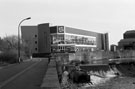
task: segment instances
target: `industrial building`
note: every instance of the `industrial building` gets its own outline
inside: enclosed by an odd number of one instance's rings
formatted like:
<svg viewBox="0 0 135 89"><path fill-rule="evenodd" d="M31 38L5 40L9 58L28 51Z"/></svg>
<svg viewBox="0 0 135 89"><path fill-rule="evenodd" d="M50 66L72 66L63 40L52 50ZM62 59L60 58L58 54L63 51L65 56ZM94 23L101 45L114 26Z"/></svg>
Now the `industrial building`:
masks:
<svg viewBox="0 0 135 89"><path fill-rule="evenodd" d="M121 39L118 43L118 48L121 50L135 50L135 30L128 30L130 31L126 31L123 35L123 39Z"/></svg>
<svg viewBox="0 0 135 89"><path fill-rule="evenodd" d="M111 46L110 44L110 51L114 52L117 51L117 45L112 44Z"/></svg>
<svg viewBox="0 0 135 89"><path fill-rule="evenodd" d="M64 26L49 26L49 23L45 23L43 24L39 24L36 26L21 26L22 38L27 45L29 46L31 54L40 56L44 56L53 53L73 53L85 51L90 52L88 51L101 50L109 50L109 44L108 37L108 33L99 33L86 30L73 28Z"/></svg>

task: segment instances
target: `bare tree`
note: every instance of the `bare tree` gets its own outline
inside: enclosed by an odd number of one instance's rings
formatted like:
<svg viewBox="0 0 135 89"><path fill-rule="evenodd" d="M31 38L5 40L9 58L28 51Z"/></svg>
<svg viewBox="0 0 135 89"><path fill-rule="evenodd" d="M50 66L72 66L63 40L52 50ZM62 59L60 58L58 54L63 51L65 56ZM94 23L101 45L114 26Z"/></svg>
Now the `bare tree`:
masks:
<svg viewBox="0 0 135 89"><path fill-rule="evenodd" d="M4 43L8 46L4 48L6 49L4 50L14 50L12 49L17 50L18 46L18 37L15 35L10 35L12 36L7 36L3 38Z"/></svg>

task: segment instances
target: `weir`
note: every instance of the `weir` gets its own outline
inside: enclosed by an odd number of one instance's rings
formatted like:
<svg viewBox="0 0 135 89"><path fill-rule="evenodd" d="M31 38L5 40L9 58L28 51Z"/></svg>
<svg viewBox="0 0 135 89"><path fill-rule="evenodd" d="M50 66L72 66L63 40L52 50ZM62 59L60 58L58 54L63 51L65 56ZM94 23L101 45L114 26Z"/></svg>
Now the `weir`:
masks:
<svg viewBox="0 0 135 89"><path fill-rule="evenodd" d="M129 63L124 62L126 63L124 63L114 64L113 68L114 67L118 70L119 74L123 75L124 76L128 76L135 77L135 62L127 62Z"/></svg>
<svg viewBox="0 0 135 89"><path fill-rule="evenodd" d="M103 54L106 54L99 52L98 54L97 52L89 55L85 55L82 53L76 53L75 55L71 54L68 55L68 53L63 55L64 54L58 55L57 54L56 60L57 74L58 72L59 81L61 82L62 75L65 70L64 69L65 65L68 69L68 70L70 74L70 71L76 67L76 65L77 63L80 68L80 69L87 72L91 75L98 76L102 78L104 78L111 75L111 76L115 75L114 76L120 75L121 76L127 76L134 77L135 75L135 58L119 58L117 59L103 58L107 56L104 56ZM83 63L83 61L90 62L88 63ZM101 53L101 54L103 55L99 55ZM92 56L94 57L91 57ZM95 58L97 59L94 59Z"/></svg>
<svg viewBox="0 0 135 89"><path fill-rule="evenodd" d="M108 64L91 64L89 65L80 65L80 68L84 70L91 71L106 71L110 70L110 68Z"/></svg>
<svg viewBox="0 0 135 89"><path fill-rule="evenodd" d="M110 61L109 64L111 68L116 68L119 73L120 74L124 76L128 76L135 77L135 58L118 58L120 59L115 59Z"/></svg>
<svg viewBox="0 0 135 89"><path fill-rule="evenodd" d="M122 62L118 64L116 63L110 64L112 63L106 64L94 64L84 65L80 65L80 69L81 69L88 72L92 74L94 74L98 76L105 77L105 76L107 73L111 73L116 75L125 76L135 77L135 62ZM70 69L73 69L74 66L72 65L68 65L69 70Z"/></svg>

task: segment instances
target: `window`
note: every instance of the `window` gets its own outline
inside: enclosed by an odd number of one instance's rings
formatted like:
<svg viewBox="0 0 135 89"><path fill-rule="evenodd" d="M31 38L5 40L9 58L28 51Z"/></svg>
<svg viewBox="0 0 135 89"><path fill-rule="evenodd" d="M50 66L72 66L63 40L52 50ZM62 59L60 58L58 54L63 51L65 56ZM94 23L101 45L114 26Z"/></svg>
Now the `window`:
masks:
<svg viewBox="0 0 135 89"><path fill-rule="evenodd" d="M34 36L37 37L37 35Z"/></svg>
<svg viewBox="0 0 135 89"><path fill-rule="evenodd" d="M37 48L34 49L37 51Z"/></svg>
<svg viewBox="0 0 135 89"><path fill-rule="evenodd" d="M37 44L37 41L35 41L35 44Z"/></svg>

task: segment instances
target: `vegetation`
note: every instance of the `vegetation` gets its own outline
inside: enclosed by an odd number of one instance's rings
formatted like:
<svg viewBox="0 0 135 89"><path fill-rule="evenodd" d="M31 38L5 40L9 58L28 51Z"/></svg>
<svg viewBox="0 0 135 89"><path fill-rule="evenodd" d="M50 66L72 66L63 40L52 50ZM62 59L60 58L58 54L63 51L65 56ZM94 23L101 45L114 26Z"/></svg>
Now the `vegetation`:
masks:
<svg viewBox="0 0 135 89"><path fill-rule="evenodd" d="M9 63L16 63L17 61L17 53L11 52L12 51L7 51L0 54L0 60L2 63L6 63L4 62Z"/></svg>
<svg viewBox="0 0 135 89"><path fill-rule="evenodd" d="M10 35L12 36L7 36L3 38L0 38L0 63L16 63L17 62L18 54L18 37L15 35ZM27 51L29 49L25 43L24 45L24 41L23 43L21 39L20 41L20 46L21 58L28 57L29 55Z"/></svg>

